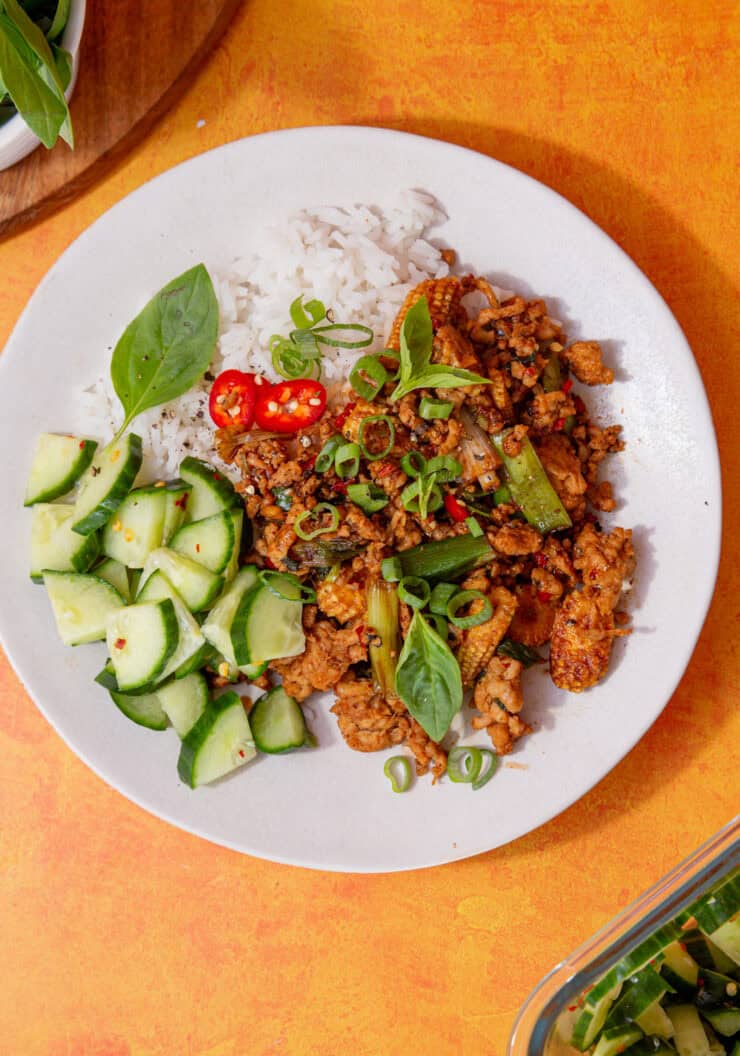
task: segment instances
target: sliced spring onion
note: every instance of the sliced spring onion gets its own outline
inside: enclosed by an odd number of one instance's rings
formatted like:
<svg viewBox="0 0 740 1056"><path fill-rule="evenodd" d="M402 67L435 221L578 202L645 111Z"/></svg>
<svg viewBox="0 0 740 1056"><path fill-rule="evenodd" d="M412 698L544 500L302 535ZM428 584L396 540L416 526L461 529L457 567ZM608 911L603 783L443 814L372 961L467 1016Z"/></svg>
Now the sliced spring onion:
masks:
<svg viewBox="0 0 740 1056"><path fill-rule="evenodd" d="M466 518L465 523L468 528L470 535L474 538L480 538L484 533L480 525L474 516L470 516Z"/></svg>
<svg viewBox="0 0 740 1056"><path fill-rule="evenodd" d="M495 552L485 537L475 539L469 535L465 535L420 544L399 554L404 575L414 575L433 581L452 579L472 569L495 559Z"/></svg>
<svg viewBox="0 0 740 1056"><path fill-rule="evenodd" d="M335 452L334 465L335 471L338 476L344 479L356 476L359 471L361 452L360 446L355 441L343 444L337 448Z"/></svg>
<svg viewBox="0 0 740 1056"><path fill-rule="evenodd" d="M453 596L448 603L446 614L450 622L460 629L468 629L487 622L493 614L492 602L479 590L464 590ZM476 600L484 602L481 610L473 614L458 617L456 613Z"/></svg>
<svg viewBox="0 0 740 1056"><path fill-rule="evenodd" d="M507 454L506 440L510 430L506 430L493 437L493 442L503 462L508 478L507 482L512 496L527 522L543 534L555 530L571 527L572 521L550 481L528 436L521 438L517 455Z"/></svg>
<svg viewBox="0 0 740 1056"><path fill-rule="evenodd" d="M347 486L347 495L349 499L367 513L374 513L384 508L389 502L388 496L380 487L372 483L356 483Z"/></svg>
<svg viewBox="0 0 740 1056"><path fill-rule="evenodd" d="M381 572L383 579L389 582L399 582L403 576L403 570L400 558L396 556L385 558L381 563Z"/></svg>
<svg viewBox="0 0 740 1056"><path fill-rule="evenodd" d="M320 300L314 299L310 300L303 304L303 295L299 295L291 304L289 310L292 322L296 328L309 329L323 320L327 314L325 306Z"/></svg>
<svg viewBox="0 0 740 1056"><path fill-rule="evenodd" d="M270 347L273 366L276 372L282 377L288 380L313 376L318 379L321 373L320 359L319 355L306 355L305 348L300 347L290 340L279 335L273 335L270 340Z"/></svg>
<svg viewBox="0 0 740 1056"><path fill-rule="evenodd" d="M393 421L389 415L375 415L362 420L358 430L358 442L365 458L369 461L375 461L385 457L390 453L393 448L395 441L395 426ZM376 422L383 423L387 427L388 433L388 439L386 447L381 452L370 452L367 447L364 441L364 436L366 428L371 424Z"/></svg>
<svg viewBox="0 0 740 1056"><path fill-rule="evenodd" d="M404 455L400 462L400 466L406 475L415 478L424 475L427 469L427 462L425 457L417 450L411 450Z"/></svg>
<svg viewBox="0 0 740 1056"><path fill-rule="evenodd" d="M494 491L493 496L494 503L496 506L504 504L508 504L512 502L512 496L510 490L507 485L502 485Z"/></svg>
<svg viewBox="0 0 740 1056"><path fill-rule="evenodd" d="M486 785L494 775L498 768L500 760L497 754L488 749L483 748L479 749L483 762L482 768L477 777L472 783L472 790L477 791Z"/></svg>
<svg viewBox="0 0 740 1056"><path fill-rule="evenodd" d="M418 577L407 576L401 579L398 585L398 594L400 600L414 609L423 609L429 601L431 596L431 589L426 581Z"/></svg>
<svg viewBox="0 0 740 1056"><path fill-rule="evenodd" d="M462 474L462 467L461 463L449 455L443 455L441 456L436 456L427 462L425 474L434 474L439 482L449 482Z"/></svg>
<svg viewBox="0 0 740 1056"><path fill-rule="evenodd" d="M449 634L449 626L446 620L440 614L429 612L424 614L425 619L431 624L436 632L443 641L447 641Z"/></svg>
<svg viewBox="0 0 740 1056"><path fill-rule="evenodd" d="M368 629L371 633L368 651L374 682L384 696L395 695L395 679L399 649L400 628L399 623L399 605L398 592L395 584L381 580L369 584L367 588L367 600L366 619Z"/></svg>
<svg viewBox="0 0 740 1056"><path fill-rule="evenodd" d="M456 746L449 752L447 766L447 774L454 783L461 783L472 784L478 779L483 762L481 749L473 747Z"/></svg>
<svg viewBox="0 0 740 1056"><path fill-rule="evenodd" d="M305 584L292 574L263 569L259 573L259 579L272 594L284 600L293 601L299 600L304 604L313 604L317 600L315 591L309 585ZM295 591L287 593L282 590L280 584L281 580L288 580L296 589L297 595Z"/></svg>
<svg viewBox="0 0 740 1056"><path fill-rule="evenodd" d="M406 756L397 755L392 757L387 760L384 766L384 775L390 780L392 789L394 793L401 793L407 791L411 784L413 772L410 761Z"/></svg>
<svg viewBox="0 0 740 1056"><path fill-rule="evenodd" d="M424 396L420 402L419 409L419 414L421 418L427 420L448 419L455 406L452 402Z"/></svg>
<svg viewBox="0 0 740 1056"><path fill-rule="evenodd" d="M369 346L373 342L374 334L372 329L361 324L351 324L333 323L322 326L315 326L312 331L318 341L328 346L349 349L357 349ZM362 339L352 341L328 336L326 334L344 332L360 333L364 335Z"/></svg>
<svg viewBox="0 0 740 1056"><path fill-rule="evenodd" d="M448 603L455 594L459 591L459 587L455 584L446 582L437 583L431 593L429 604L430 611L435 614L442 616L446 616Z"/></svg>
<svg viewBox="0 0 740 1056"><path fill-rule="evenodd" d="M335 531L339 523L339 513L335 506L326 502L320 502L313 509L303 511L294 522L293 529L296 535L301 539L309 541L321 535ZM309 518L314 518L318 525L313 531L307 532L302 528L302 524ZM329 514L331 518L331 524L323 527L320 523L320 518L325 514Z"/></svg>
<svg viewBox="0 0 740 1056"><path fill-rule="evenodd" d="M430 512L434 512L443 505L443 496L436 484L435 476L431 475L417 478L405 487L401 493L401 500L405 509L410 512L418 513L424 521Z"/></svg>
<svg viewBox="0 0 740 1056"><path fill-rule="evenodd" d="M383 365L375 355L365 355L358 360L349 375L349 380L352 387L359 396L368 401L373 400L381 390L388 379L388 373Z"/></svg>
<svg viewBox="0 0 740 1056"><path fill-rule="evenodd" d="M342 445L343 441L342 437L338 435L333 435L324 444L316 459L314 467L315 472L320 473L325 473L333 466L335 454L338 448Z"/></svg>

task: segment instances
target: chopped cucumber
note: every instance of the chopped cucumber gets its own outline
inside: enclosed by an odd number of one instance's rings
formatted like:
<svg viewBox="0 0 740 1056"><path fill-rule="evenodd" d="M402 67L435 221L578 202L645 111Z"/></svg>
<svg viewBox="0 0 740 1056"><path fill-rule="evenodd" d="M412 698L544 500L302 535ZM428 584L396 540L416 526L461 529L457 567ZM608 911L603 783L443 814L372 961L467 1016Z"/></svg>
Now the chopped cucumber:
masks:
<svg viewBox="0 0 740 1056"><path fill-rule="evenodd" d="M256 751L245 709L240 696L233 691L229 691L207 705L200 717L182 741L178 765L178 772L183 782L193 788L212 782L245 764L256 755Z"/></svg>
<svg viewBox="0 0 740 1056"><path fill-rule="evenodd" d="M164 680L173 675L177 678L181 668L186 675L192 670L192 657L201 652L205 639L200 627L178 594L161 571L158 570L149 577L137 598L137 602L155 602L169 598L173 603L178 625L179 637L177 646L159 677Z"/></svg>
<svg viewBox="0 0 740 1056"><path fill-rule="evenodd" d="M664 1009L659 999L641 1013L635 1017L635 1022L646 1035L663 1038L669 1038L673 1036L674 1032L673 1026Z"/></svg>
<svg viewBox="0 0 740 1056"><path fill-rule="evenodd" d="M617 984L635 974L664 953L665 949L681 936L681 927L676 921L672 921L659 929L637 946L608 971L585 997L585 1009L593 1007Z"/></svg>
<svg viewBox="0 0 740 1056"><path fill-rule="evenodd" d="M698 985L699 967L695 960L690 956L680 942L676 941L668 945L663 952L663 962L661 966L661 973L677 992L690 997L694 995Z"/></svg>
<svg viewBox="0 0 740 1056"><path fill-rule="evenodd" d="M168 548L204 566L214 573L220 573L224 571L232 557L235 547L235 525L231 510L226 510L204 519L190 522L179 529L170 541Z"/></svg>
<svg viewBox="0 0 740 1056"><path fill-rule="evenodd" d="M43 579L52 607L59 634L63 644L73 646L105 639L107 624L112 615L124 608L124 600L111 584L93 575L49 570L44 572Z"/></svg>
<svg viewBox="0 0 740 1056"><path fill-rule="evenodd" d="M168 719L156 692L136 695L129 695L114 691L110 691L110 695L114 703L125 716L137 724L153 730L165 730L168 724Z"/></svg>
<svg viewBox="0 0 740 1056"><path fill-rule="evenodd" d="M97 445L94 441L68 435L60 435L44 433L39 436L37 440L27 484L24 505L28 506L41 502L49 502L68 493L91 462Z"/></svg>
<svg viewBox="0 0 740 1056"><path fill-rule="evenodd" d="M109 658L101 671L95 677L94 681L103 687L110 693L121 693L115 673L112 662ZM160 689L164 684L161 679L155 684L149 684L133 689L127 689L126 696L136 695L151 694Z"/></svg>
<svg viewBox="0 0 740 1056"><path fill-rule="evenodd" d="M142 439L131 432L124 437L111 443L100 452L96 452L90 465L81 479L80 488L75 506L75 520L72 529L82 535L86 535L106 524L126 497L141 466L142 458Z"/></svg>
<svg viewBox="0 0 740 1056"><path fill-rule="evenodd" d="M716 1032L725 1037L731 1037L735 1034L740 1031L740 1010L736 1009L713 1009L709 1010L703 1010L702 1014Z"/></svg>
<svg viewBox="0 0 740 1056"><path fill-rule="evenodd" d="M206 639L219 651L230 666L237 667L231 643L231 629L234 617L244 594L258 582L258 572L255 566L244 566L236 575L233 581L216 603L201 628Z"/></svg>
<svg viewBox="0 0 740 1056"><path fill-rule="evenodd" d="M208 641L204 639L202 644L198 650L187 660L182 663L175 672L175 679L181 679L193 673L198 671L207 665L211 664L216 654L216 652Z"/></svg>
<svg viewBox="0 0 740 1056"><path fill-rule="evenodd" d="M611 1006L618 996L621 989L621 983L618 982L609 990L604 993L595 1001L589 1000L590 994L586 998L583 1009L576 1019L573 1027L572 1042L573 1046L580 1051L584 1051L589 1048L604 1025Z"/></svg>
<svg viewBox="0 0 740 1056"><path fill-rule="evenodd" d="M705 1008L726 1007L740 1008L740 984L728 975L711 970L706 969L702 971L700 989L696 999L696 1003L702 1013Z"/></svg>
<svg viewBox="0 0 740 1056"><path fill-rule="evenodd" d="M157 570L161 571L179 594L191 612L197 612L209 607L221 591L223 584L223 577L211 572L203 566L167 548L159 548L151 552L145 563L139 588L139 593L152 573Z"/></svg>
<svg viewBox="0 0 740 1056"><path fill-rule="evenodd" d="M696 1009L693 1005L670 1005L666 1010L674 1029L674 1036L673 1040L679 1056L710 1056L710 1044Z"/></svg>
<svg viewBox="0 0 740 1056"><path fill-rule="evenodd" d="M128 604L131 600L131 596L128 572L125 566L119 562L111 558L107 558L97 565L96 565L93 571L96 576L105 580L113 585Z"/></svg>
<svg viewBox="0 0 740 1056"><path fill-rule="evenodd" d="M312 743L300 705L286 693L282 686L277 686L257 699L249 715L250 725L256 747L264 753L274 754L287 752Z"/></svg>
<svg viewBox="0 0 740 1056"><path fill-rule="evenodd" d="M222 474L204 462L192 457L186 457L180 465L180 476L192 489L187 505L186 515L187 521L197 521L241 504L241 500L231 484Z"/></svg>
<svg viewBox="0 0 740 1056"><path fill-rule="evenodd" d="M142 568L149 554L160 546L163 535L166 509L166 492L162 489L147 488L134 490L127 495L103 530L102 547L104 553L129 568Z"/></svg>
<svg viewBox="0 0 740 1056"><path fill-rule="evenodd" d="M190 494L190 486L180 480L165 482L165 494L166 502L164 527L161 545L167 546L169 541L184 521L186 513L187 502Z"/></svg>
<svg viewBox="0 0 740 1056"><path fill-rule="evenodd" d="M732 961L735 966L740 966L740 915L736 912L735 916L710 934L709 938L714 945Z"/></svg>
<svg viewBox="0 0 740 1056"><path fill-rule="evenodd" d="M592 1056L616 1056L625 1052L628 1047L643 1037L642 1031L633 1024L627 1024L604 1029L601 1034Z"/></svg>
<svg viewBox="0 0 740 1056"><path fill-rule="evenodd" d="M629 979L626 983L621 996L612 1008L606 1021L607 1027L634 1022L650 1008L660 1001L667 992L671 992L672 988L665 979L649 966Z"/></svg>
<svg viewBox="0 0 740 1056"><path fill-rule="evenodd" d="M676 1052L674 1048L659 1038L650 1036L642 1039L629 1047L625 1052L625 1056L676 1056Z"/></svg>
<svg viewBox="0 0 740 1056"><path fill-rule="evenodd" d="M231 628L231 644L236 662L240 666L299 655L305 650L305 637L302 621L302 606L299 589L292 578L275 576L270 587L260 581L244 594L235 613ZM278 588L285 598L275 593Z"/></svg>
<svg viewBox="0 0 740 1056"><path fill-rule="evenodd" d="M157 690L156 695L158 701L181 739L186 736L198 720L208 704L208 687L203 675L197 672L179 680L171 682Z"/></svg>
<svg viewBox="0 0 740 1056"><path fill-rule="evenodd" d="M246 526L251 541L251 524L245 520L244 509L232 509L231 513L234 529L234 542L232 553L224 571L224 576L227 584L231 582L235 577L239 568L239 559L243 549L245 548L244 538Z"/></svg>
<svg viewBox="0 0 740 1056"><path fill-rule="evenodd" d="M72 531L74 515L74 506L61 504L37 504L32 511L30 559L30 577L35 582L41 582L43 570L86 572L99 556L100 541L96 532L84 537Z"/></svg>
<svg viewBox="0 0 740 1056"><path fill-rule="evenodd" d="M740 869L736 871L721 884L688 907L685 915L693 916L699 929L709 935L736 916L740 902Z"/></svg>
<svg viewBox="0 0 740 1056"><path fill-rule="evenodd" d="M179 635L177 617L173 603L169 598L158 602L139 603L121 608L109 617L107 627L107 640L109 653L119 687L122 692L155 683L161 676L177 647Z"/></svg>

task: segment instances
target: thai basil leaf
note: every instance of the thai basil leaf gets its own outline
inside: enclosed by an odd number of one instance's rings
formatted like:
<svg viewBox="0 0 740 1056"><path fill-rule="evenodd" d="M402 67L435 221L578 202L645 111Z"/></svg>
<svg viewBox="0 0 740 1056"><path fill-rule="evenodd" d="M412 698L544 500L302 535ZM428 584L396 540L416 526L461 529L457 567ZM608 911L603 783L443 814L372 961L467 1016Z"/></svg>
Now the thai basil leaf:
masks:
<svg viewBox="0 0 740 1056"><path fill-rule="evenodd" d="M50 26L46 34L48 41L56 40L62 33L66 27L69 17L71 0L58 0L55 12Z"/></svg>
<svg viewBox="0 0 740 1056"><path fill-rule="evenodd" d="M49 43L41 30L28 15L16 0L3 0L3 6L8 17L17 27L27 44L50 74L57 90L63 99L63 85L56 68L53 54Z"/></svg>
<svg viewBox="0 0 740 1056"><path fill-rule="evenodd" d="M118 436L138 414L147 409L169 401L184 393L208 368L216 343L218 327L218 307L210 276L201 263L165 285L128 326L116 345L111 362L111 376L115 390L123 406L125 417Z"/></svg>
<svg viewBox="0 0 740 1056"><path fill-rule="evenodd" d="M462 706L463 692L459 666L448 646L417 610L414 615L398 661L395 684L398 695L412 715L432 740L439 741L444 737L454 716Z"/></svg>
<svg viewBox="0 0 740 1056"><path fill-rule="evenodd" d="M521 643L508 638L505 638L500 644L497 649L497 654L506 656L521 662L526 669L536 664L542 662L542 656L538 651Z"/></svg>
<svg viewBox="0 0 740 1056"><path fill-rule="evenodd" d="M398 383L390 399L397 400L417 388L453 388L476 384L490 384L490 380L463 369L445 365L431 364L433 342L433 326L426 297L422 296L407 312L400 332L400 374Z"/></svg>
<svg viewBox="0 0 740 1056"><path fill-rule="evenodd" d="M53 146L67 118L68 112L66 103L54 88L50 87L40 75L37 56L27 44L17 26L4 15L0 13L0 76L7 92L16 109L31 130L48 149Z"/></svg>

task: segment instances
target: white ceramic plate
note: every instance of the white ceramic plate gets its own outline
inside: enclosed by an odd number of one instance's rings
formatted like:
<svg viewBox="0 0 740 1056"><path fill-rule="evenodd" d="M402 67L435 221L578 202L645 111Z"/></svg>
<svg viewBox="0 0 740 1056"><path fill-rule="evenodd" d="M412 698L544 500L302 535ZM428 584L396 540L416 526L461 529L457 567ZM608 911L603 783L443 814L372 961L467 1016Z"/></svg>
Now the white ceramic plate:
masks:
<svg viewBox="0 0 740 1056"><path fill-rule="evenodd" d="M539 183L492 159L443 143L393 132L360 128L319 128L278 132L239 141L190 160L140 188L105 214L66 251L36 291L16 328L0 364L0 450L10 453L0 494L2 605L0 633L9 657L41 710L74 751L103 778L148 811L210 840L260 857L317 868L362 872L403 870L455 860L504 844L539 826L582 796L624 756L661 712L686 667L711 598L719 550L720 494L718 459L711 418L697 367L677 323L649 281L613 242L573 206ZM96 377L125 325L156 288L197 261L225 268L261 227L304 205L384 201L399 187L420 187L435 194L450 216L437 235L459 251L461 262L504 286L545 297L572 337L601 339L619 380L607 391L589 394L604 420L622 422L628 449L609 464L620 504L613 521L633 528L640 569L631 601L636 633L615 647L610 676L593 691L575 697L556 691L542 670L527 675L527 716L538 727L513 758L523 769L503 767L484 791L420 779L409 794L394 796L382 774L383 756L356 754L345 747L324 704L316 728L322 748L281 758L266 757L218 785L192 792L179 783L175 766L178 748L174 731L154 734L129 723L90 680L102 664L104 646L65 649L57 639L44 589L32 586L26 574L30 514L20 506L34 438L43 430L74 430L71 395Z"/></svg>

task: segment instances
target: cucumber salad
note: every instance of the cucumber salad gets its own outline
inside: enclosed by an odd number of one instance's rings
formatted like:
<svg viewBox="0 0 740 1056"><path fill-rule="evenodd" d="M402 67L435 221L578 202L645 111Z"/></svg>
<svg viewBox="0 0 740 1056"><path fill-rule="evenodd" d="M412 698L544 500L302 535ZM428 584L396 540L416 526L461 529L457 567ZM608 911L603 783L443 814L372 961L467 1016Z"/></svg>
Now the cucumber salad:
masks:
<svg viewBox="0 0 740 1056"><path fill-rule="evenodd" d="M736 868L715 887L644 941L615 965L561 1017L557 1029L558 1038L569 1045L569 1051L588 1052L595 1056L649 1056L740 1056L740 871Z"/></svg>

